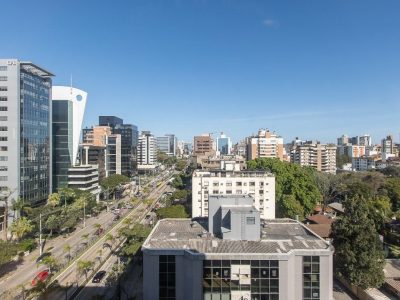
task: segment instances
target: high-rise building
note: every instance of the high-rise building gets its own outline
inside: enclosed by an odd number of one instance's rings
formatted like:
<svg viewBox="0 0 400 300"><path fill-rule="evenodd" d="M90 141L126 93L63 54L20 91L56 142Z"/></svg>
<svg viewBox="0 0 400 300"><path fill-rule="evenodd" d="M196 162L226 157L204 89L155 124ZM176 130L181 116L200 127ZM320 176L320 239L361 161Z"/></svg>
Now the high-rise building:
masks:
<svg viewBox="0 0 400 300"><path fill-rule="evenodd" d="M137 156L137 166L139 171L153 170L156 166L157 158L156 154L157 150L157 147L154 135L151 134L150 131L143 131L139 137L138 149Z"/></svg>
<svg viewBox="0 0 400 300"><path fill-rule="evenodd" d="M207 217L210 204L210 195L251 195L254 199L254 205L260 212L262 219L271 219L275 218L275 179L274 175L268 172L260 171L246 171L208 170L194 170L192 177L192 217Z"/></svg>
<svg viewBox="0 0 400 300"><path fill-rule="evenodd" d="M51 112L52 108L51 97L52 79L54 75L43 68L31 62L21 61L14 59L0 59L0 189L3 193L9 189L12 193L9 201L21 197L25 203L34 206L46 202L49 194L52 189L51 142ZM12 219L12 214L10 214L9 224ZM10 208L11 203L7 203Z"/></svg>
<svg viewBox="0 0 400 300"><path fill-rule="evenodd" d="M341 137L337 138L337 145L340 146L349 144L349 136L347 135L342 135Z"/></svg>
<svg viewBox="0 0 400 300"><path fill-rule="evenodd" d="M110 126L112 134L119 134L121 137L121 174L130 177L134 172L136 165L136 155L138 143L138 129L136 125L130 124L124 124L123 119L113 116L99 116L99 126Z"/></svg>
<svg viewBox="0 0 400 300"><path fill-rule="evenodd" d="M122 148L121 135L119 134L111 134L106 137L106 150L105 154L106 176L107 177L111 175L118 174L122 175L122 167L121 146Z"/></svg>
<svg viewBox="0 0 400 300"><path fill-rule="evenodd" d="M336 174L336 151L337 147L334 145L321 144L318 142L311 142L311 141L300 145L296 145L292 147L291 154L291 162L299 164L303 166L310 166L318 171Z"/></svg>
<svg viewBox="0 0 400 300"><path fill-rule="evenodd" d="M209 218L185 219L163 219L158 222L142 246L143 258L143 299L209 300L214 299L251 300L305 300L314 299L333 300L333 247L301 223L290 219L260 220L260 215L250 196L234 195L230 196L213 196L210 200L210 214Z"/></svg>
<svg viewBox="0 0 400 300"><path fill-rule="evenodd" d="M157 150L166 154L169 156L176 156L177 154L177 139L174 134L167 134L163 136L156 137Z"/></svg>
<svg viewBox="0 0 400 300"><path fill-rule="evenodd" d="M62 86L53 86L52 93L52 143L53 147L52 151L53 181L53 191L57 191L60 187L67 187L68 183L68 169L76 165L77 158L83 119L87 98L87 93L81 90L72 87Z"/></svg>
<svg viewBox="0 0 400 300"><path fill-rule="evenodd" d="M215 153L215 148L214 150L213 144L214 142L212 137L211 134L202 134L204 135L196 136L194 138L193 151L193 155L196 156L200 156L209 155Z"/></svg>
<svg viewBox="0 0 400 300"><path fill-rule="evenodd" d="M246 138L247 150L247 160L253 160L257 158L278 158L283 161L284 160L285 152L283 142L283 138L274 133L271 132L267 129L260 129L257 135Z"/></svg>
<svg viewBox="0 0 400 300"><path fill-rule="evenodd" d="M217 149L220 153L222 155L229 155L231 154L232 144L231 139L225 135L226 134L221 133L220 137L217 138Z"/></svg>
<svg viewBox="0 0 400 300"><path fill-rule="evenodd" d="M382 148L381 150L382 154L394 154L394 142L393 137L392 135L388 135L386 138L382 139L381 146L382 144Z"/></svg>
<svg viewBox="0 0 400 300"><path fill-rule="evenodd" d="M359 137L359 144L360 146L371 147L372 145L372 139L370 135L369 134L365 134Z"/></svg>

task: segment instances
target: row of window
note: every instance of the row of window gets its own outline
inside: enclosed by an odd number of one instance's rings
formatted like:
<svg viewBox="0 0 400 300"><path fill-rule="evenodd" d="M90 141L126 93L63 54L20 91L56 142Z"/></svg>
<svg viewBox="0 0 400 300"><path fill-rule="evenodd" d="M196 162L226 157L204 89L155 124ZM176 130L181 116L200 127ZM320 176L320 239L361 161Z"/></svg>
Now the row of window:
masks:
<svg viewBox="0 0 400 300"><path fill-rule="evenodd" d="M8 100L7 96L0 96L0 101L8 101Z"/></svg>
<svg viewBox="0 0 400 300"><path fill-rule="evenodd" d="M7 81L8 79L8 77L6 76L0 76L0 81Z"/></svg>
<svg viewBox="0 0 400 300"><path fill-rule="evenodd" d="M234 183L237 185L235 186L247 186L247 182L236 181L238 182ZM213 182L213 186L222 186L225 184L222 182ZM255 187L256 185L257 184L253 181L251 181L250 183L249 181L249 186L251 186ZM231 182L226 182L226 186L232 186L233 183ZM205 186L209 186L209 182L207 181L206 181L202 184ZM259 182L259 186L262 187L264 186L264 182ZM270 184L266 182L265 185L269 185ZM200 185L203 183L199 182L199 186Z"/></svg>
<svg viewBox="0 0 400 300"><path fill-rule="evenodd" d="M8 87L6 86L0 86L0 91L7 91L8 89Z"/></svg>

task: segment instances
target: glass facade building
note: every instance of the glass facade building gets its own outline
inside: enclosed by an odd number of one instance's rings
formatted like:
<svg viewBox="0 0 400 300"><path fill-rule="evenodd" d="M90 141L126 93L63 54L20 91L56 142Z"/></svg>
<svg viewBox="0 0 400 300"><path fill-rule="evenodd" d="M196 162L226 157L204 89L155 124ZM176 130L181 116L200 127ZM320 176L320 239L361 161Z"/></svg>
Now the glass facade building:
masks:
<svg viewBox="0 0 400 300"><path fill-rule="evenodd" d="M67 100L62 100L60 101L54 101L52 113L53 117L52 124L53 146L53 188L55 191L59 188L67 186L68 180L68 170L72 165L73 161L72 146L72 102Z"/></svg>
<svg viewBox="0 0 400 300"><path fill-rule="evenodd" d="M25 69L24 64L21 64L20 75L20 130L19 134L20 138L20 155L19 159L20 163L19 170L20 174L19 191L19 196L27 203L34 205L45 202L48 198L50 187L51 166L50 151L50 141L51 137L50 132L51 90L52 84L51 79L48 74L39 75L33 70L34 66L28 65Z"/></svg>

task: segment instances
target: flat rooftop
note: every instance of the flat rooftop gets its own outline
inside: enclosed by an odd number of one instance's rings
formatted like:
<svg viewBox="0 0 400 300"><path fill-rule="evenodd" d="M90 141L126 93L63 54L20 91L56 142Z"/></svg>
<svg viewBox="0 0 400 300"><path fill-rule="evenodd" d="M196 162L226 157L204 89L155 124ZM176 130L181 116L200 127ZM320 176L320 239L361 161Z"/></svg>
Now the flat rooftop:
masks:
<svg viewBox="0 0 400 300"><path fill-rule="evenodd" d="M261 229L261 236L259 241L233 240L221 239L210 234L207 227L208 222L206 218L200 219L195 220L187 219L163 219L158 222L143 245L143 249L160 250L187 250L195 253L214 254L232 254L236 253L267 254L273 254L288 253L293 250L326 250L331 251L330 245L299 222L289 219L280 219L262 220Z"/></svg>

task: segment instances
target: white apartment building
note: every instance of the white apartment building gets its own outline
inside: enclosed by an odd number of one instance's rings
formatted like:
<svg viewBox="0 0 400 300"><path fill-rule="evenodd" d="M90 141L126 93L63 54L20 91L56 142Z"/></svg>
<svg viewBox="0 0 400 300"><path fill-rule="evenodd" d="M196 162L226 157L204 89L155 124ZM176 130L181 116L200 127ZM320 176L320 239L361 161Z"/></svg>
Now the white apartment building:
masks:
<svg viewBox="0 0 400 300"><path fill-rule="evenodd" d="M254 207L260 211L260 215L262 219L275 219L275 179L274 175L268 172L260 171L236 171L218 170L214 171L206 170L197 170L193 172L192 181L192 217L208 217L209 200L209 196L214 195L251 195L254 199Z"/></svg>
<svg viewBox="0 0 400 300"><path fill-rule="evenodd" d="M303 166L310 166L318 171L336 174L336 146L317 143L307 143L302 145L294 146L291 152L291 162L299 164Z"/></svg>
<svg viewBox="0 0 400 300"><path fill-rule="evenodd" d="M141 170L153 169L156 167L157 157L156 155L157 151L157 147L155 137L148 131L142 131L142 132L138 139L138 146L137 159L138 169Z"/></svg>

